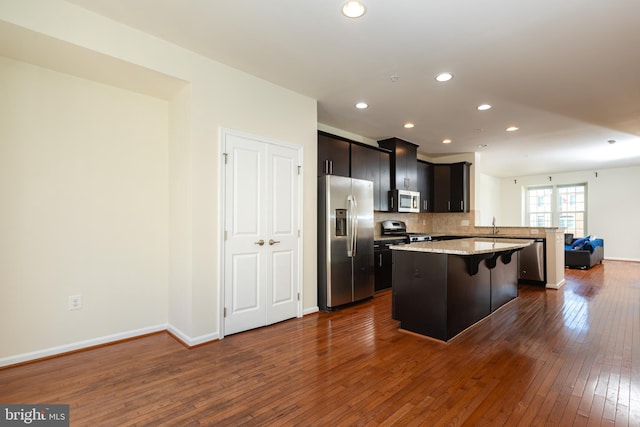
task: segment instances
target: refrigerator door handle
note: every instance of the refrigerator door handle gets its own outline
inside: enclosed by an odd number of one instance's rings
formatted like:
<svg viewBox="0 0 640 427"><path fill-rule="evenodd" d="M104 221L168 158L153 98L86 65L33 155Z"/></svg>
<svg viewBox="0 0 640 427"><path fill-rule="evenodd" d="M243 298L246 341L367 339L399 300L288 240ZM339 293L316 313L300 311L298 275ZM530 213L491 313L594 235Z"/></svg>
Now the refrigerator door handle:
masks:
<svg viewBox="0 0 640 427"><path fill-rule="evenodd" d="M357 248L356 249L357 229L357 204L354 195L348 195L347 198L348 205L347 214L347 236L348 244L347 257L355 257Z"/></svg>
<svg viewBox="0 0 640 427"><path fill-rule="evenodd" d="M352 228L353 232L353 238L352 251L354 258L357 254L357 250L358 228L358 214L357 216L358 209L357 200L354 194L352 197L352 203L353 209L352 216L353 224Z"/></svg>

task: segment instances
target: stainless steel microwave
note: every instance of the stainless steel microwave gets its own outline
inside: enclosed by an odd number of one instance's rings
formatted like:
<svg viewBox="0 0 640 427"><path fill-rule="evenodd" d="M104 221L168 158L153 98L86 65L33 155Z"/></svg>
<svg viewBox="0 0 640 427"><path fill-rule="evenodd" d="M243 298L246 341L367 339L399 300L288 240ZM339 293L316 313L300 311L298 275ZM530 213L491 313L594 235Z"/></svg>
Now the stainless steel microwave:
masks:
<svg viewBox="0 0 640 427"><path fill-rule="evenodd" d="M396 189L389 192L389 205L390 211L397 212L409 212L416 213L420 212L419 205L420 207L420 193L413 191Z"/></svg>

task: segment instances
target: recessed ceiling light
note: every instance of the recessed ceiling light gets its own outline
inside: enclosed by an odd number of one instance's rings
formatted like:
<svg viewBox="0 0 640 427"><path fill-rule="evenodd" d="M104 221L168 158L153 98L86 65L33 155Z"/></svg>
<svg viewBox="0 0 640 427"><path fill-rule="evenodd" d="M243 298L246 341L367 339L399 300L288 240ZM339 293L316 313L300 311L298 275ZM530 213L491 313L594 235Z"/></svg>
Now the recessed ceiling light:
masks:
<svg viewBox="0 0 640 427"><path fill-rule="evenodd" d="M505 129L507 130L505 131L512 132L519 130L519 127L515 126L511 126Z"/></svg>
<svg viewBox="0 0 640 427"><path fill-rule="evenodd" d="M414 127L414 124L409 122L407 123L406 123L402 126L405 126L403 127L409 129Z"/></svg>
<svg viewBox="0 0 640 427"><path fill-rule="evenodd" d="M488 147L488 144L478 144L477 147L480 148L484 148Z"/></svg>
<svg viewBox="0 0 640 427"><path fill-rule="evenodd" d="M482 104L477 107L477 110L481 111L485 111L490 109L493 107L489 104Z"/></svg>
<svg viewBox="0 0 640 427"><path fill-rule="evenodd" d="M353 0L345 2L342 8L342 12L346 17L353 18L358 18L364 15L366 11L365 5L361 1Z"/></svg>
<svg viewBox="0 0 640 427"><path fill-rule="evenodd" d="M444 72L439 74L435 77L435 78L436 81L441 82L446 82L452 79L454 75L448 72Z"/></svg>
<svg viewBox="0 0 640 427"><path fill-rule="evenodd" d="M452 140L447 138L448 139L443 139L442 142L444 144L448 144L452 143Z"/></svg>
<svg viewBox="0 0 640 427"><path fill-rule="evenodd" d="M355 104L355 107L359 109L364 109L368 108L368 104L364 102L359 102Z"/></svg>

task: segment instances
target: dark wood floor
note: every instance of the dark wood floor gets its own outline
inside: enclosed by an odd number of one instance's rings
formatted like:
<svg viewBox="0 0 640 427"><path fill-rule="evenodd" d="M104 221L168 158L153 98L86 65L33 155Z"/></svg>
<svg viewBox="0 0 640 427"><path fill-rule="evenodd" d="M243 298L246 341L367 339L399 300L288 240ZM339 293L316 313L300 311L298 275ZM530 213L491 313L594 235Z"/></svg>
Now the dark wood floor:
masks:
<svg viewBox="0 0 640 427"><path fill-rule="evenodd" d="M567 284L559 291L521 285L519 298L446 344L398 331L397 323L390 319L391 296L388 291L378 294L372 301L331 314L321 313L228 337L221 341L189 350L164 333L136 340L0 371L0 403L70 403L71 426L174 425L359 425L570 426L593 425L640 426L640 263L606 261L589 271L567 270Z"/></svg>

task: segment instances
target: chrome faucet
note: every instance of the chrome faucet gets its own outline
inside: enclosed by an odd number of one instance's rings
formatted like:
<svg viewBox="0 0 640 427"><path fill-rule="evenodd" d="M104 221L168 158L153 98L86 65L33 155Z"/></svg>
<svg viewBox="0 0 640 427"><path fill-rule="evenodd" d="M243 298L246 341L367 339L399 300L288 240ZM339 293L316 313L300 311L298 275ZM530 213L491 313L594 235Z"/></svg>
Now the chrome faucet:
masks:
<svg viewBox="0 0 640 427"><path fill-rule="evenodd" d="M496 226L495 221L495 216L493 216L492 221L493 232L491 233L494 235L496 235L499 231Z"/></svg>

